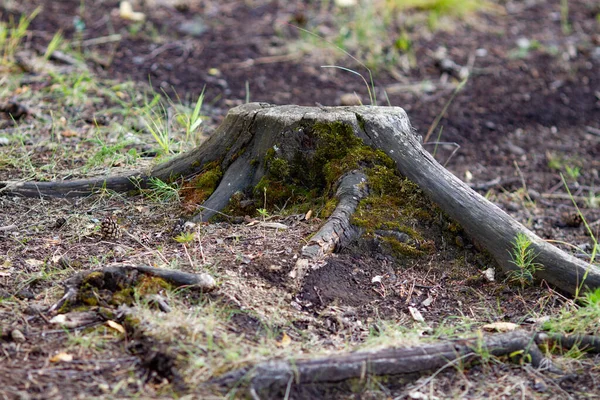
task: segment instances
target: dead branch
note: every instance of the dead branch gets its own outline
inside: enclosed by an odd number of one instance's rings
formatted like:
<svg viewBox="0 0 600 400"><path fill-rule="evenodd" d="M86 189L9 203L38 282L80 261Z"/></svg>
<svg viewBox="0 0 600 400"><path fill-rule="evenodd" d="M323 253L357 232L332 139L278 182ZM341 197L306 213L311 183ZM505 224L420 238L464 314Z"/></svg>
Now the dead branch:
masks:
<svg viewBox="0 0 600 400"><path fill-rule="evenodd" d="M215 384L223 388L241 387L263 398L276 398L284 393L287 388L289 394L300 389L305 385L334 384L353 379L363 380L368 376L401 375L413 375L435 370L455 362L460 362L467 365L471 363L484 360L491 355L498 357L505 356L516 356L520 359L531 363L534 367L550 370L556 373L561 373L541 352L536 345L533 334L522 331L476 338L456 340L443 343L404 348L390 348L368 352L359 352L312 359L294 359L270 361L233 371L213 380L210 384Z"/></svg>

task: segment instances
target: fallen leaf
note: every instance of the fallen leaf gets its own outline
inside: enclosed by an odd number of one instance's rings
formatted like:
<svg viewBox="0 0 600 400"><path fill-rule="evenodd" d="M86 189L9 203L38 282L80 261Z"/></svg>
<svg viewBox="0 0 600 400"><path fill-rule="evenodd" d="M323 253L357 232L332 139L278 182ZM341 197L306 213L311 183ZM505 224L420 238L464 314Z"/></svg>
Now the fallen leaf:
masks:
<svg viewBox="0 0 600 400"><path fill-rule="evenodd" d="M121 1L119 9L119 13L121 18L132 21L139 22L144 21L146 17L144 13L138 12L134 12L131 3L127 1Z"/></svg>
<svg viewBox="0 0 600 400"><path fill-rule="evenodd" d="M28 266L35 267L43 266L44 262L43 260L31 259L26 259L25 262Z"/></svg>
<svg viewBox="0 0 600 400"><path fill-rule="evenodd" d="M312 209L310 210L305 214L305 218L303 219L308 220L311 218L313 212Z"/></svg>
<svg viewBox="0 0 600 400"><path fill-rule="evenodd" d="M283 332L282 336L281 341L280 341L276 343L278 347L284 348L288 347L291 343L292 340L291 339L287 334L286 332Z"/></svg>
<svg viewBox="0 0 600 400"><path fill-rule="evenodd" d="M57 315L50 320L50 323L55 324L62 324L66 322L67 318L65 315L66 314L61 314Z"/></svg>
<svg viewBox="0 0 600 400"><path fill-rule="evenodd" d="M433 298L431 297L427 297L426 299L422 301L421 305L425 307L429 307L433 302Z"/></svg>
<svg viewBox="0 0 600 400"><path fill-rule="evenodd" d="M61 352L51 357L49 361L53 363L64 362L70 362L74 359L72 355L65 352Z"/></svg>
<svg viewBox="0 0 600 400"><path fill-rule="evenodd" d="M62 132L62 136L65 137L78 137L79 135L79 133L75 131L67 129Z"/></svg>
<svg viewBox="0 0 600 400"><path fill-rule="evenodd" d="M287 225L281 223L273 222L261 222L259 225L263 227L275 229L279 229L286 230L289 228Z"/></svg>
<svg viewBox="0 0 600 400"><path fill-rule="evenodd" d="M411 315L414 320L418 322L423 322L425 321L422 315L419 310L413 307L409 306L408 308Z"/></svg>
<svg viewBox="0 0 600 400"><path fill-rule="evenodd" d="M493 322L495 323L486 324L481 328L487 331L498 332L508 332L513 331L518 328L519 328L519 325L513 323L507 322Z"/></svg>
<svg viewBox="0 0 600 400"><path fill-rule="evenodd" d="M106 320L106 325L111 328L117 331L122 334L125 334L126 332L125 328L120 324L114 321L110 320L108 320L107 322Z"/></svg>
<svg viewBox="0 0 600 400"><path fill-rule="evenodd" d="M495 272L494 268L489 268L482 272L482 273L485 279L489 281L490 282L494 282L495 280Z"/></svg>

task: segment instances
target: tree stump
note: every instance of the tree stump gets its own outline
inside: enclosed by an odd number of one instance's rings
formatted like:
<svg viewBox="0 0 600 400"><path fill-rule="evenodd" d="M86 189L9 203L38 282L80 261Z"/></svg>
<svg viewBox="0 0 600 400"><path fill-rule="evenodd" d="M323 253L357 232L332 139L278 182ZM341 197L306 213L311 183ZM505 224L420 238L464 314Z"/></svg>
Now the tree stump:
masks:
<svg viewBox="0 0 600 400"><path fill-rule="evenodd" d="M421 145L419 137L414 134L405 111L398 107L324 107L276 106L260 103L251 103L231 109L224 121L207 141L195 149L146 171L137 171L126 175L57 182L0 182L0 189L3 193L36 197L55 196L66 197L88 195L101 188L123 191L147 187L151 177L167 181L184 180L202 186L211 181L201 178L210 172L215 184L206 191L208 197L201 205L203 211L194 218L205 221L227 207L234 195L266 187L286 179L294 183L296 188L314 188L320 185L322 190L332 191L335 180L350 170L360 168L365 159L354 160L346 170L336 171L327 170L328 157L335 153L343 159L345 147L357 146L357 142L384 153L393 160L398 171L419 186L440 208L461 225L468 234L488 251L505 271L517 269L510 257L517 234L523 234L530 240L536 256L535 261L544 267L536 272L536 278L545 280L563 290L573 294L584 288L600 288L600 270L597 266L583 262L544 241L492 203L474 191L438 163Z"/></svg>

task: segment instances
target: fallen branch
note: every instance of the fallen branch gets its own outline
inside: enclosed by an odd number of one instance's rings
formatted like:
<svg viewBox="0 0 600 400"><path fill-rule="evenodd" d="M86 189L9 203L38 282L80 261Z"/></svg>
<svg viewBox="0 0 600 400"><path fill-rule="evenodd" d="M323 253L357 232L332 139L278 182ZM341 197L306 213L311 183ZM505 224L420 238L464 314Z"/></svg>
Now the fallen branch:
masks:
<svg viewBox="0 0 600 400"><path fill-rule="evenodd" d="M91 294L87 293L86 296L91 295L100 303L114 300L115 293L122 290L135 287L140 281L142 275L157 277L176 287L186 287L198 289L207 292L212 290L217 286L213 277L206 273L197 274L180 271L157 268L146 266L127 266L119 267L111 266L96 270L79 272L64 282L65 289L63 297L47 310L50 315L61 308L65 303L81 302L82 290L92 290Z"/></svg>
<svg viewBox="0 0 600 400"><path fill-rule="evenodd" d="M439 344L430 344L416 347L402 348L391 348L369 352L362 352L324 357L315 359L295 359L270 361L230 372L209 382L227 390L234 387L243 388L263 398L280 398L284 392L291 394L302 389L303 385L315 385L338 384L343 381L354 379L364 380L367 376L402 375L414 375L442 368L448 364L458 360L465 364L484 360L490 355L498 357L504 356L517 357L539 368L557 373L561 373L541 352L535 343L533 334L522 331L470 339L461 339Z"/></svg>

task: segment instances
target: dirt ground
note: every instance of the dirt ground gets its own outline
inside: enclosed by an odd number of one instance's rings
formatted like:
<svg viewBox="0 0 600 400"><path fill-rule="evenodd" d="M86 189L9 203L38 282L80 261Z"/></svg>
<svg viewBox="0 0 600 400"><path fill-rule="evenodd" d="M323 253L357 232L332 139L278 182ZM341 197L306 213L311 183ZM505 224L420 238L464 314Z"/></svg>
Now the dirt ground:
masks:
<svg viewBox="0 0 600 400"><path fill-rule="evenodd" d="M304 241L319 228L320 220L301 221L291 217L273 217L290 228L283 232L251 225L220 223L193 226L197 239L190 246L172 240L173 219L185 214L179 203L157 204L143 197L103 196L72 200L23 199L0 196L0 226L17 225L18 233L0 232L0 399L222 397L201 383L247 362L300 354L327 354L359 348L391 333L390 323L409 329L418 327L407 307L418 307L425 321L422 336L442 340L493 321L514 322L529 330L538 329L544 318L558 314L570 300L542 282L522 290L501 280L487 282L480 272L493 264L464 238L450 242L440 226L420 226L438 251L431 256L399 261L378 252L374 244L365 240L342 251L299 283L288 277ZM596 238L600 232L600 88L600 5L594 1L568 1L570 32L562 32L560 1L494 1L494 7L432 32L418 24L411 33L414 65L387 65L373 72L378 103L404 107L418 133L424 137L458 85L457 71L445 69L436 57L444 47L447 59L471 71L468 79L443 116L428 142L440 141L435 158L540 236L582 257L593 245L561 180L561 172ZM304 37L292 24L325 34L333 29L333 13L320 2L244 1L149 1L134 5L148 20L139 26L118 17L119 1L6 1L0 7L1 20L27 13L44 2L44 9L31 23L27 46L34 50L45 47L58 30L81 43L88 67L101 79L133 80L191 101L204 90L207 135L222 120L228 109L249 100L277 104L338 105L353 92L367 104L370 99L363 81L353 73L319 66L332 63L363 72L362 66L344 55L324 42L308 51L292 44ZM199 296L193 293L168 298L175 311L157 318L151 307L140 313L141 333L123 335L103 324L68 330L51 325L44 311L62 296L61 282L75 272L110 265L151 265L211 272L220 284L215 292ZM555 362L569 373L563 376L549 375L528 367L498 361L463 369L448 368L410 383L370 382L349 398L600 398L598 359L588 355L578 358L556 357ZM101 240L96 228L105 215L115 215L130 234L117 241ZM100 105L86 104L69 110L77 121L99 116ZM33 146L44 138L31 136L32 155L39 165L52 149ZM2 167L0 180L25 178L28 171ZM205 316L209 304L228 310L217 324ZM10 117L0 114L2 136L12 134ZM230 359L228 340L239 346L239 358ZM391 345L418 343L413 333ZM117 34L120 39L99 44L89 41ZM56 362L54 356L65 353L74 357L70 362ZM217 343L216 350L203 347L209 338ZM13 335L15 328L24 334L24 341ZM383 277L383 283L374 286L374 277ZM195 361L180 363L183 354Z"/></svg>

